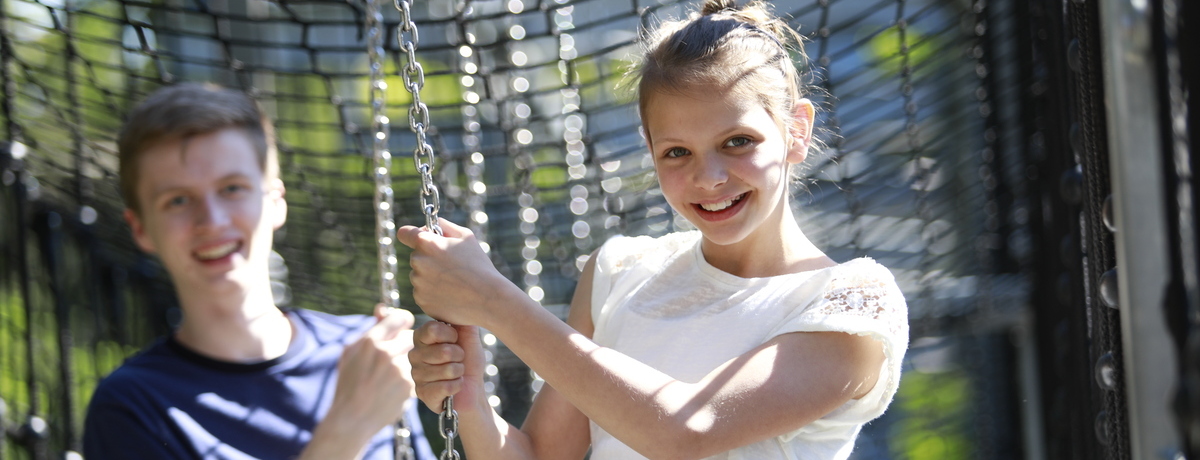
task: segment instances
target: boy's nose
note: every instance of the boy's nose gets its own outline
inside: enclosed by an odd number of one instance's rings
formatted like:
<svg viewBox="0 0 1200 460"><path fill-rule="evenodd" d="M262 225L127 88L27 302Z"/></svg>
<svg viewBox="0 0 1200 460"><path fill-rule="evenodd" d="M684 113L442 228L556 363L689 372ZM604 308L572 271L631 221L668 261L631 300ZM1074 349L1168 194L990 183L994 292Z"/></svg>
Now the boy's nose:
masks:
<svg viewBox="0 0 1200 460"><path fill-rule="evenodd" d="M196 213L195 217L197 226L205 228L212 227L220 227L229 223L229 215L227 211L218 200L210 198L205 198L196 209Z"/></svg>

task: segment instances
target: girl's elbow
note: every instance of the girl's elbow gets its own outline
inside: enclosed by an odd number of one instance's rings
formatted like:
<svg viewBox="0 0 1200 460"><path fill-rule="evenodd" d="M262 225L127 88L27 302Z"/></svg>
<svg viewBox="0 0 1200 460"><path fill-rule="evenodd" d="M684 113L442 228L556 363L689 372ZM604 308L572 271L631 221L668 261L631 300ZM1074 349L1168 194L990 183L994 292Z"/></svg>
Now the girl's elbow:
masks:
<svg viewBox="0 0 1200 460"><path fill-rule="evenodd" d="M677 426L668 433L663 433L658 438L649 440L643 449L639 449L641 454L652 460L698 460L719 453L706 448L705 441L711 439L711 434L683 424Z"/></svg>

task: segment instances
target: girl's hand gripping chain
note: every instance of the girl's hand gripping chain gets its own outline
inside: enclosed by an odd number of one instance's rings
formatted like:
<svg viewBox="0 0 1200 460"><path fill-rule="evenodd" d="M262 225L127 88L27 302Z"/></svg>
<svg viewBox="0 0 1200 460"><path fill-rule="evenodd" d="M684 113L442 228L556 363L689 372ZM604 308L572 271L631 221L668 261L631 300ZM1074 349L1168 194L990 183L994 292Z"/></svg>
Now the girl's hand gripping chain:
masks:
<svg viewBox="0 0 1200 460"><path fill-rule="evenodd" d="M413 249L410 262L414 300L425 313L436 319L457 325L480 325L487 327L486 321L496 313L488 308L494 295L505 289L519 289L510 283L496 270L471 231L443 219L439 219L439 224L443 230L443 236L414 226L403 226L397 232L397 239L403 244Z"/></svg>
<svg viewBox="0 0 1200 460"><path fill-rule="evenodd" d="M415 332L414 347L409 356L418 397L436 412L441 412L443 400L448 396L456 396L455 407L460 412L473 412L477 410L490 410L483 385L485 360L477 325L485 323L490 313L488 306L496 290L517 289L496 270L470 230L439 218L443 235L412 226L402 226L397 233L397 240L414 250L410 262L414 300L430 316L449 323L429 322Z"/></svg>
<svg viewBox="0 0 1200 460"><path fill-rule="evenodd" d="M409 353L409 360L412 364L412 374L417 395L432 411L439 413L443 410L442 401L449 396L455 396L455 411L465 414L490 409L486 400L487 394L483 386L485 366L484 350L480 341L479 328L475 326L453 326L433 320L419 328L414 334L414 347Z"/></svg>

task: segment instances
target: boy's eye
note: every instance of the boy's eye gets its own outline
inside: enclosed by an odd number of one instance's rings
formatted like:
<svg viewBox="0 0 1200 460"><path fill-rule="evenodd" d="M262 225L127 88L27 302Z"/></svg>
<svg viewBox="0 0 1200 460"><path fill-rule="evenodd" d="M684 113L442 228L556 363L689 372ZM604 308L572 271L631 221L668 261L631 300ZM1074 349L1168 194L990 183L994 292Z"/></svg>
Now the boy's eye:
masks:
<svg viewBox="0 0 1200 460"><path fill-rule="evenodd" d="M689 151L683 148L679 147L674 147L669 149L664 153L664 157L669 158L675 158L684 156L690 153Z"/></svg>
<svg viewBox="0 0 1200 460"><path fill-rule="evenodd" d="M164 205L169 208L181 206L187 204L188 200L186 196L175 196L169 199Z"/></svg>
<svg viewBox="0 0 1200 460"><path fill-rule="evenodd" d="M246 191L248 188L240 184L229 184L222 188L222 193L226 195L231 195Z"/></svg>
<svg viewBox="0 0 1200 460"><path fill-rule="evenodd" d="M728 140L725 145L727 147L738 147L743 146L750 143L752 141L748 138L739 136L740 137L735 137Z"/></svg>

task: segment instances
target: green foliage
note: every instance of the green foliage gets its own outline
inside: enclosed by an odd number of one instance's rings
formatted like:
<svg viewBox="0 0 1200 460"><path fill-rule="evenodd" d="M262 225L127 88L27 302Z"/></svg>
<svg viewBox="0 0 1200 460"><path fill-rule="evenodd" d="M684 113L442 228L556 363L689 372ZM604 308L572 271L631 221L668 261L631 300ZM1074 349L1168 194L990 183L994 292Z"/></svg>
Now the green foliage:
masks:
<svg viewBox="0 0 1200 460"><path fill-rule="evenodd" d="M859 48L859 52L863 57L888 74L900 74L906 61L909 67L914 69L923 68L932 68L928 65L934 60L940 58L937 52L941 47L936 44L938 36L925 34L920 29L910 25L902 30L895 25L882 30L873 25L861 28L859 40L867 39L865 46ZM876 34L865 39L867 33Z"/></svg>
<svg viewBox="0 0 1200 460"><path fill-rule="evenodd" d="M891 442L896 457L914 460L948 460L973 458L972 446L967 430L970 425L971 393L969 376L964 372L955 370L946 372L928 373L914 371L905 373L891 409L903 412L904 416L892 427Z"/></svg>

